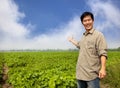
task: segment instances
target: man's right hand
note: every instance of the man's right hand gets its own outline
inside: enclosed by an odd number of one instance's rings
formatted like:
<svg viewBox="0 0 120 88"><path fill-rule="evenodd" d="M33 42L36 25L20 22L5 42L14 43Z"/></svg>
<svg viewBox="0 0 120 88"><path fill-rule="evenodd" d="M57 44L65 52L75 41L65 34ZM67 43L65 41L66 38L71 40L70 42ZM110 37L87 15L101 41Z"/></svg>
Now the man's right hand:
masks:
<svg viewBox="0 0 120 88"><path fill-rule="evenodd" d="M68 39L68 41L74 44L75 46L79 47L78 42L75 40L74 40L73 36L69 36Z"/></svg>
<svg viewBox="0 0 120 88"><path fill-rule="evenodd" d="M72 42L73 40L73 36L70 36L67 38L69 42Z"/></svg>

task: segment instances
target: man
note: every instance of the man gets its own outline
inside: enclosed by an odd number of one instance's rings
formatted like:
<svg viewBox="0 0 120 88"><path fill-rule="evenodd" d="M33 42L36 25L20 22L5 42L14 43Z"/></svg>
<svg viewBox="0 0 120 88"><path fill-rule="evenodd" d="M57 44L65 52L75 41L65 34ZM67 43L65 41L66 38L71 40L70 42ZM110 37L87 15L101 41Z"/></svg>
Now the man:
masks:
<svg viewBox="0 0 120 88"><path fill-rule="evenodd" d="M104 37L102 33L98 31L93 28L94 21L94 17L92 13L90 12L85 12L81 15L80 20L81 18L81 23L82 23L85 29L85 33L83 33L83 35L80 41L79 42L75 40L74 39L73 37L69 37L68 40L73 43L73 44L79 48L80 48L80 52L78 58L78 60L76 68L76 76L77 80L78 88L100 88L99 81L101 79L105 77L106 75L106 67L107 51L107 45Z"/></svg>

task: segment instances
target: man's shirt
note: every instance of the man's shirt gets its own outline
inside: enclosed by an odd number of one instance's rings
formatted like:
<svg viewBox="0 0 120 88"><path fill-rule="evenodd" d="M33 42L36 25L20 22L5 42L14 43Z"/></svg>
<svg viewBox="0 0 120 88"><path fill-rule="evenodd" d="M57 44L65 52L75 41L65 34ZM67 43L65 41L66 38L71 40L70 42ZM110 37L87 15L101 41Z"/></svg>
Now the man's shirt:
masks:
<svg viewBox="0 0 120 88"><path fill-rule="evenodd" d="M104 37L102 33L96 30L92 29L87 33L86 31L83 35L81 39L78 43L77 47L80 48L79 57L78 55L78 60L76 68L76 76L78 78L76 79L89 81L94 79L97 77L98 77L99 72L101 64L100 56L103 55L107 57L107 45Z"/></svg>

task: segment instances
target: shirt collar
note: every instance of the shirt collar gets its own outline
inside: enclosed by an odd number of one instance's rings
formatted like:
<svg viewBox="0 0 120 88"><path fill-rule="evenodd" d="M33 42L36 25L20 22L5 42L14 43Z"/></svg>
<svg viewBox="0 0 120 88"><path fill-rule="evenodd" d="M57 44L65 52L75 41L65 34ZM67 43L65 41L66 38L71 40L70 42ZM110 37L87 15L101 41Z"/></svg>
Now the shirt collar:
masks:
<svg viewBox="0 0 120 88"><path fill-rule="evenodd" d="M86 31L82 34L86 36L89 34L93 34L94 30L95 29L91 29L89 32Z"/></svg>

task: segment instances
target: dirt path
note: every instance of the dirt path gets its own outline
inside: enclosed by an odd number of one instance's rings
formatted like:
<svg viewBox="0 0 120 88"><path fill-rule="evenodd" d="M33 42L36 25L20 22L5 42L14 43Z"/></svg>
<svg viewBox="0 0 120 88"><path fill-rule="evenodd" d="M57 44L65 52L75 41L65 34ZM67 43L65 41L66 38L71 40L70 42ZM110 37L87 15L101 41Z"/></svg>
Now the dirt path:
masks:
<svg viewBox="0 0 120 88"><path fill-rule="evenodd" d="M1 82L2 88L13 88L11 85L6 82L8 78L8 72L9 70L7 65L5 64L3 64L2 73L2 77Z"/></svg>
<svg viewBox="0 0 120 88"><path fill-rule="evenodd" d="M107 84L106 84L100 83L100 88L112 88Z"/></svg>

